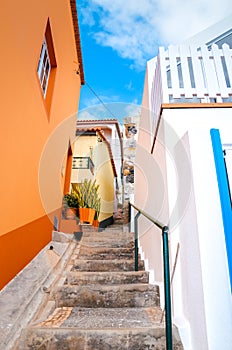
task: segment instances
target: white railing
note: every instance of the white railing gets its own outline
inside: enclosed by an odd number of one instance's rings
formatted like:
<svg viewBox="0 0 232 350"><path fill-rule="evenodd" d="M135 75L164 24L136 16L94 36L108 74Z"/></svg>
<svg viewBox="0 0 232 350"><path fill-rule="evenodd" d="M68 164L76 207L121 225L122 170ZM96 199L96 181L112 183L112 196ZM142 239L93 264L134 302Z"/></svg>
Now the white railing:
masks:
<svg viewBox="0 0 232 350"><path fill-rule="evenodd" d="M161 72L161 69L165 70L165 68L160 62L160 54L157 58L157 60L154 77L153 80L151 90L151 97L150 101L151 107L151 111L152 113L151 118L153 121L152 126L153 131L155 128L155 123L157 123L157 117L160 113L160 109L163 102L163 93L161 77L163 76L164 72ZM153 113L155 117L153 120L153 115Z"/></svg>
<svg viewBox="0 0 232 350"><path fill-rule="evenodd" d="M232 51L227 44L223 44L221 50L217 45L213 45L210 51L205 45L199 48L195 48L186 46L170 46L166 51L161 46L159 53L155 70L150 102L151 102L151 109L157 116L162 103L192 103L197 102L201 103L212 102L232 102Z"/></svg>

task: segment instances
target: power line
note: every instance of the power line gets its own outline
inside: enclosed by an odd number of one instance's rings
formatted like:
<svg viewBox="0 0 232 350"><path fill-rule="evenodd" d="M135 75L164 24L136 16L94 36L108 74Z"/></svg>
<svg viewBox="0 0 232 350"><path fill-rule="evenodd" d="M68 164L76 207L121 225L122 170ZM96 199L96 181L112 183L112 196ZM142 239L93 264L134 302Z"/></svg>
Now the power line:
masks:
<svg viewBox="0 0 232 350"><path fill-rule="evenodd" d="M97 98L104 107L111 115L114 119L118 119L105 104L102 100L94 90L88 83L89 82L85 81L85 84L90 90Z"/></svg>

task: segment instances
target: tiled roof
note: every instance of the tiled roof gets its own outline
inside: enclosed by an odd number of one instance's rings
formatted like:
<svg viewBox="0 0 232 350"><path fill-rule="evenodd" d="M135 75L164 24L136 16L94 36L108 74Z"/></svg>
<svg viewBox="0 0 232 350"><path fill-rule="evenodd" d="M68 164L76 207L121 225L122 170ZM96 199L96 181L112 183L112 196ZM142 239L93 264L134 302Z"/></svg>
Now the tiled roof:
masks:
<svg viewBox="0 0 232 350"><path fill-rule="evenodd" d="M82 133L87 132L92 132L101 130L101 128L99 127L89 127L83 128L85 127L80 127L78 128L77 126L76 131L77 132L84 132Z"/></svg>
<svg viewBox="0 0 232 350"><path fill-rule="evenodd" d="M117 131L120 141L122 140L122 137L118 121L117 119L107 119L99 120L93 119L95 120L77 120L77 122L76 124L78 128L78 125L93 125L110 124L114 124L116 127Z"/></svg>
<svg viewBox="0 0 232 350"><path fill-rule="evenodd" d="M79 65L79 75L80 73L81 84L83 85L85 84L84 77L83 63L82 56L81 48L80 35L78 21L77 11L76 4L76 0L70 0L70 4L71 8L73 23L74 31L76 47L77 54Z"/></svg>
<svg viewBox="0 0 232 350"><path fill-rule="evenodd" d="M103 123L106 124L112 123L114 124L118 123L118 120L116 119L94 119L92 120L78 120L77 123L90 124L88 123L95 124Z"/></svg>

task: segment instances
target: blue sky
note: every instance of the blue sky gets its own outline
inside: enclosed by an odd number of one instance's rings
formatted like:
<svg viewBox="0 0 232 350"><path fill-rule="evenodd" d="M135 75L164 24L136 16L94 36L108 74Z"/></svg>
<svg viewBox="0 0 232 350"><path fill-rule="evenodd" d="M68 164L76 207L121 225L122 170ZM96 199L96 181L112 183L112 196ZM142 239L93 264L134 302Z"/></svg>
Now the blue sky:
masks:
<svg viewBox="0 0 232 350"><path fill-rule="evenodd" d="M85 78L87 84L82 87L79 108L79 119L103 119L116 117L122 122L123 117L138 114L142 99L143 87L147 60L157 55L158 47L178 43L219 21L231 13L231 0L111 0L77 0L77 4ZM91 87L106 107L106 109L91 90Z"/></svg>

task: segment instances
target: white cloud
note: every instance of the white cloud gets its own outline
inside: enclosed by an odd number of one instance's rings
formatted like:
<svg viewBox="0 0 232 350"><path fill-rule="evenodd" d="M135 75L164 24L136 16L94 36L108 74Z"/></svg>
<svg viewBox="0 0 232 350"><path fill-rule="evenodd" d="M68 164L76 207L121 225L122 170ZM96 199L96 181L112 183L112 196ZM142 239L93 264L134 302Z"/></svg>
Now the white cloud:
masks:
<svg viewBox="0 0 232 350"><path fill-rule="evenodd" d="M86 110L82 110L78 115L78 120L95 120L99 119L99 116L95 114L93 114L93 113Z"/></svg>
<svg viewBox="0 0 232 350"><path fill-rule="evenodd" d="M90 0L87 7L79 9L83 13L84 22L90 26L94 26L94 38L100 45L110 47L116 51L120 57L129 59L133 62L132 67L137 69L144 68L146 61L156 55L158 46L181 42L200 31L222 19L231 13L231 0L137 0Z"/></svg>
<svg viewBox="0 0 232 350"><path fill-rule="evenodd" d="M100 103L98 99L96 98L98 97L84 97L86 98L82 98L82 102L83 108L86 108L91 105L96 105Z"/></svg>
<svg viewBox="0 0 232 350"><path fill-rule="evenodd" d="M104 105L106 106L100 105L91 106L87 108L80 111L78 115L78 120L95 120L114 119L118 119L119 123L123 123L123 118L130 116L137 116L141 114L141 106L137 104L137 100L132 103L119 103L121 102L114 103L116 102L110 103ZM112 114L109 113L110 110Z"/></svg>
<svg viewBox="0 0 232 350"><path fill-rule="evenodd" d="M87 120L109 119L117 119L117 115L116 115L113 107L111 107L115 105L111 103L107 103L101 104L102 103L92 104L91 105L90 100L86 100L90 102L87 103L88 107L86 108L81 110L78 115L78 119ZM110 98L107 99L110 100Z"/></svg>
<svg viewBox="0 0 232 350"><path fill-rule="evenodd" d="M130 104L129 104L125 107L125 111L128 116L139 116L141 113L141 105L140 107L137 103L136 105L136 101L134 103Z"/></svg>
<svg viewBox="0 0 232 350"><path fill-rule="evenodd" d="M89 90L87 95L83 98L82 97L82 102L83 108L87 108L90 106L98 106L98 110L102 109L104 111L105 109L104 104L106 104L112 102L119 102L120 100L120 96L116 95L99 95L91 88L93 90ZM91 96L90 98L89 94L90 92ZM93 98L92 96L93 94Z"/></svg>
<svg viewBox="0 0 232 350"><path fill-rule="evenodd" d="M231 13L232 13L230 0L202 0L188 1L176 0L172 1L168 0L163 0L160 2L159 13L159 18L157 18L157 25L160 31L162 40L166 43L179 43L203 30L226 17Z"/></svg>

